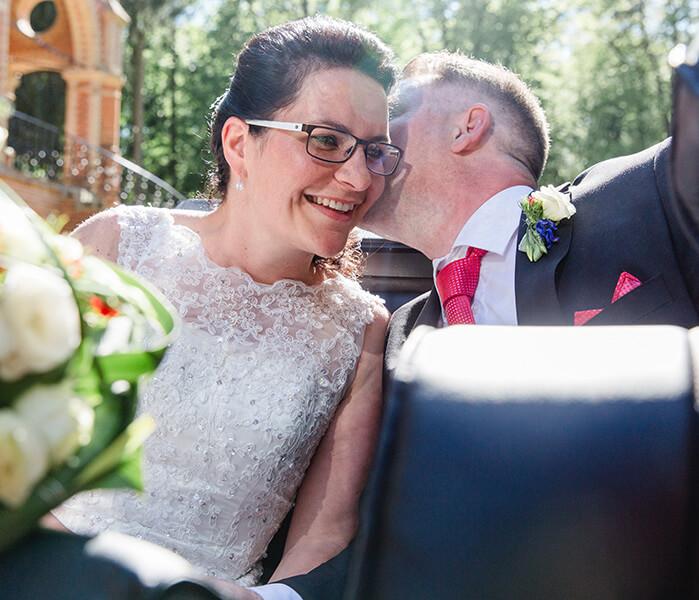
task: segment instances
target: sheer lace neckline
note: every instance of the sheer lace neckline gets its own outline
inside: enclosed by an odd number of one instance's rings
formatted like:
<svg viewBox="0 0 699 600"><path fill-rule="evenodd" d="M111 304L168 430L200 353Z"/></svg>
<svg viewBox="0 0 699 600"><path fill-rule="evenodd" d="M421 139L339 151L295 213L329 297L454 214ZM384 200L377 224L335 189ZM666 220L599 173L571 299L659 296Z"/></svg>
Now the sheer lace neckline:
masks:
<svg viewBox="0 0 699 600"><path fill-rule="evenodd" d="M206 263L214 270L220 270L227 273L231 273L240 277L248 284L251 284L260 288L272 291L288 287L298 287L302 290L315 291L325 287L331 281L339 277L345 277L338 273L323 279L319 282L314 284L308 284L303 281L291 278L282 278L270 284L257 281L246 271L237 265L233 265L226 267L220 265L210 257L200 235L193 229L187 225L176 222L173 214L168 210L166 216L167 224L183 235L187 239L196 247Z"/></svg>

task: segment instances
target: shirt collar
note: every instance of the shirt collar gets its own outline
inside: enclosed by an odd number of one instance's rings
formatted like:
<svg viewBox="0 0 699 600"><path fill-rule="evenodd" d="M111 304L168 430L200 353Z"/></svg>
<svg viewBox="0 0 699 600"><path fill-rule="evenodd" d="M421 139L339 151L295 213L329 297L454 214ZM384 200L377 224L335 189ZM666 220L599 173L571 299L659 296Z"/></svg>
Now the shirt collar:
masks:
<svg viewBox="0 0 699 600"><path fill-rule="evenodd" d="M507 188L496 194L479 207L464 225L457 237L450 252L446 255L432 261L435 273L449 263L453 255L460 250L470 246L480 248L499 255L504 255L507 247L513 235L518 229L521 216L521 209L520 202L532 191L532 187L519 185Z"/></svg>

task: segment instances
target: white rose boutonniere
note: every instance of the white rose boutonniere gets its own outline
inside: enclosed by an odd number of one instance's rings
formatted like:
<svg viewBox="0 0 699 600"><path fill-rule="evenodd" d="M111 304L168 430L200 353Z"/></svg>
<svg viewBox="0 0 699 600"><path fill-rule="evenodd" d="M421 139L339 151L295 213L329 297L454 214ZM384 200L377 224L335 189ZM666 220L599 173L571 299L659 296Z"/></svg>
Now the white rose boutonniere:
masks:
<svg viewBox="0 0 699 600"><path fill-rule="evenodd" d="M543 187L539 190L533 191L520 203L525 216L527 229L519 244L518 249L526 254L530 261L535 262L544 255L559 238L555 235L559 221L572 217L577 210L570 200L570 195L558 191L551 185Z"/></svg>
<svg viewBox="0 0 699 600"><path fill-rule="evenodd" d="M147 415L135 418L140 382L155 369L176 332L177 314L155 289L119 267L87 255L78 241L60 235L28 208L13 191L0 181L0 555L35 527L42 516L78 491L100 487L125 487L140 489L140 445L153 428L153 420Z"/></svg>
<svg viewBox="0 0 699 600"><path fill-rule="evenodd" d="M552 185L541 187L540 190L532 192L535 201L540 201L542 205L544 218L556 222L571 217L577 210L570 200L569 195L557 191Z"/></svg>

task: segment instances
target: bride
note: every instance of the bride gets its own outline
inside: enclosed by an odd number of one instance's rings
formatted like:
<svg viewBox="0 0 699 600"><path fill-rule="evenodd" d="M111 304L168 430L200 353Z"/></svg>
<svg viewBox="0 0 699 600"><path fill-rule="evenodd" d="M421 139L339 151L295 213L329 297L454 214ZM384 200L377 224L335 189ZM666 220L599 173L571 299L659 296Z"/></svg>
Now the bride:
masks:
<svg viewBox="0 0 699 600"><path fill-rule="evenodd" d="M259 559L294 501L295 507L284 553L272 580L304 573L338 553L352 538L357 522L357 507L379 427L383 342L388 313L377 298L362 290L355 280L348 235L379 196L401 157L401 150L389 144L386 93L395 77L391 51L374 35L346 22L318 16L273 27L253 37L241 52L228 90L219 100L211 126L211 147L217 163L216 182L222 201L210 214L123 205L100 213L81 225L74 234L97 253L139 273L160 288L182 316L183 328L142 397L140 410L151 414L159 425L145 445L144 493L99 490L78 495L53 512L70 531L91 535L107 529L130 534L176 551L210 576L251 585L260 577Z"/></svg>

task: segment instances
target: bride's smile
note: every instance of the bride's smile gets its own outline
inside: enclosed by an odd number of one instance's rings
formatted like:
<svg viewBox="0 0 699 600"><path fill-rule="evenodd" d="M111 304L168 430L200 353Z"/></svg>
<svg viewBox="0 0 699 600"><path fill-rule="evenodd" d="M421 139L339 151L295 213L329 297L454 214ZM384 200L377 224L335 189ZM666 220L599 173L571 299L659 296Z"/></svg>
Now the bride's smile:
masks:
<svg viewBox="0 0 699 600"><path fill-rule="evenodd" d="M310 201L318 205L330 208L334 211L345 214L354 209L355 203L349 203L346 204L340 200L331 199L326 197L314 196L306 194L306 198Z"/></svg>

